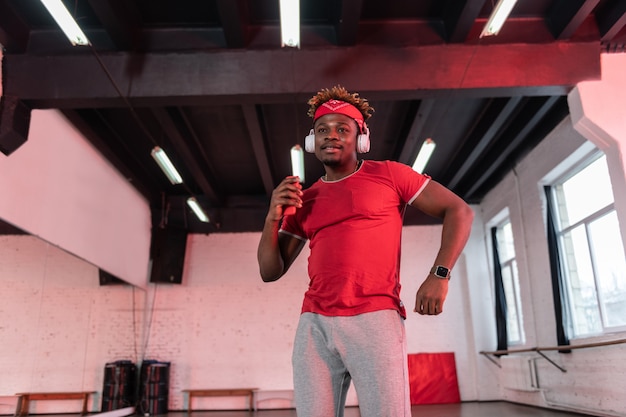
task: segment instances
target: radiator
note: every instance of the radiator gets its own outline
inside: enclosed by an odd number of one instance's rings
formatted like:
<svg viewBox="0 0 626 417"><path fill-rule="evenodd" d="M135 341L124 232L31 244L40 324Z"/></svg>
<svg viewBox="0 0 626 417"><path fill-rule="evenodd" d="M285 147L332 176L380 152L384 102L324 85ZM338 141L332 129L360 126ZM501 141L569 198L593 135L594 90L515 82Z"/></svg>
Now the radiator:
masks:
<svg viewBox="0 0 626 417"><path fill-rule="evenodd" d="M500 361L502 368L502 377L501 381L504 388L522 391L538 391L540 387L539 384L536 365L535 361L536 357L521 355L509 355L500 357Z"/></svg>

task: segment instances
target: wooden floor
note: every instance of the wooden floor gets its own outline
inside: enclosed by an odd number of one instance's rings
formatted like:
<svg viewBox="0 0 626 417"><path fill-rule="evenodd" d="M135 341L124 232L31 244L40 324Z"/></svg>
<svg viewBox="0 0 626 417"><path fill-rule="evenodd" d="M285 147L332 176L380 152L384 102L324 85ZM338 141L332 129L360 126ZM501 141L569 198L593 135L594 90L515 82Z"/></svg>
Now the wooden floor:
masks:
<svg viewBox="0 0 626 417"><path fill-rule="evenodd" d="M560 417L575 416L582 417L591 415L570 412L558 411L504 402L466 402L458 404L422 405L412 407L412 417ZM297 417L295 410L291 409L281 410L235 411L194 411L190 414L184 411L172 411L164 415L155 415L149 417ZM344 417L360 417L358 407L347 407ZM31 414L32 417L77 417L79 414L55 414L51 415L39 414ZM86 417L98 417L100 413L90 413Z"/></svg>
<svg viewBox="0 0 626 417"><path fill-rule="evenodd" d="M412 406L412 413L413 417L551 417L584 416L583 414L549 410L504 402L468 402L457 404L428 405ZM190 415L194 417L296 417L296 410L260 410L255 412L241 411L195 411ZM344 417L360 417L358 407L347 407ZM166 417L189 417L186 412L169 412Z"/></svg>

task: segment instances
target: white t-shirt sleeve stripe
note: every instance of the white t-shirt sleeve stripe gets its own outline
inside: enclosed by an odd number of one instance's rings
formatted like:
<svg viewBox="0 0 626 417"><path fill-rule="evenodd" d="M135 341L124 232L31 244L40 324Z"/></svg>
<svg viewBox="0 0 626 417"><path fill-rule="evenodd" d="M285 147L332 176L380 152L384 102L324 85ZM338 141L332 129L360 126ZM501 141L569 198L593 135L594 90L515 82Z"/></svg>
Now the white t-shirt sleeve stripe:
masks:
<svg viewBox="0 0 626 417"><path fill-rule="evenodd" d="M427 178L427 179L413 196L408 202L409 205L411 205L414 201L424 189L429 182L430 182L430 178Z"/></svg>

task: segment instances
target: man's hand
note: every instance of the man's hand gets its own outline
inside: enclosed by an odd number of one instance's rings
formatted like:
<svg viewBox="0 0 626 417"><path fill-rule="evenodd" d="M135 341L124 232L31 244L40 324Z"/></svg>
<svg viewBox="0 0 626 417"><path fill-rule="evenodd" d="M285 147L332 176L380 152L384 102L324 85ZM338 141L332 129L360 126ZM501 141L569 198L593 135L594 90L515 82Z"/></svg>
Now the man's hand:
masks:
<svg viewBox="0 0 626 417"><path fill-rule="evenodd" d="M443 312L443 306L448 290L449 281L446 279L442 279L430 274L422 284L418 290L416 296L416 302L414 312L423 315L437 315Z"/></svg>
<svg viewBox="0 0 626 417"><path fill-rule="evenodd" d="M302 202L301 198L302 194L302 186L297 176L289 176L284 179L274 190L272 194L268 216L273 221L279 221L282 217L286 208L290 206L294 206L298 208L302 207Z"/></svg>

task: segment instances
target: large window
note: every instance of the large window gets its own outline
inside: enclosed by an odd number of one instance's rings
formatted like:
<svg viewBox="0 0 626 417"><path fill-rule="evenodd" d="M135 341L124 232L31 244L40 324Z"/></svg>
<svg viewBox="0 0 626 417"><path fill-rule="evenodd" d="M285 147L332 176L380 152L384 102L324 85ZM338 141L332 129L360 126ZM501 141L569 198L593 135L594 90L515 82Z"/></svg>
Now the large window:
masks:
<svg viewBox="0 0 626 417"><path fill-rule="evenodd" d="M567 297L566 303L569 315L569 337L582 337L626 330L626 260L617 217L614 206L614 199L606 159L603 155L585 165L582 169L570 173L553 186L557 220L557 230L566 286L563 290Z"/></svg>
<svg viewBox="0 0 626 417"><path fill-rule="evenodd" d="M519 287L518 271L517 267L512 228L509 219L498 225L496 234L503 286L504 290L507 307L507 315L506 319L507 327L507 337L508 345L518 345L524 343L524 336L523 332L521 302Z"/></svg>

